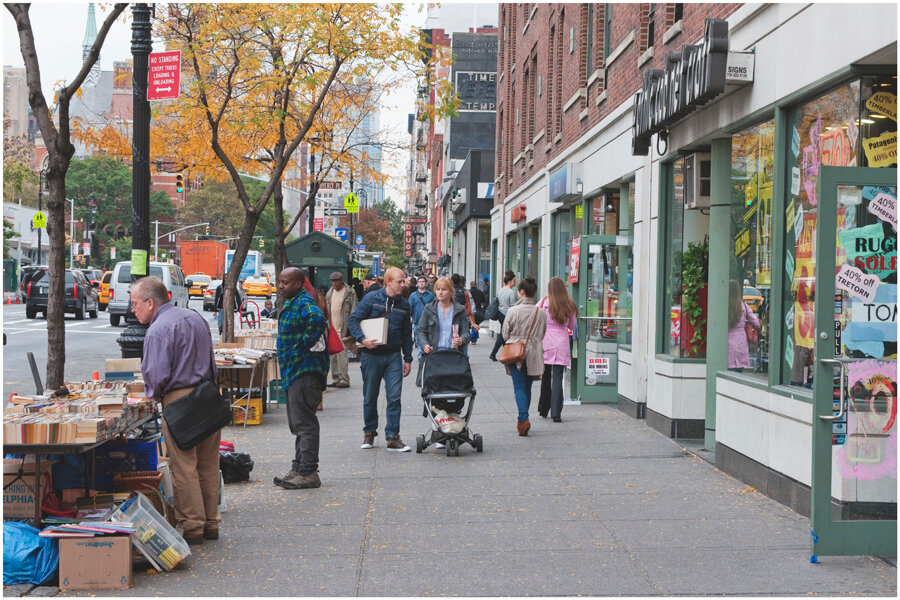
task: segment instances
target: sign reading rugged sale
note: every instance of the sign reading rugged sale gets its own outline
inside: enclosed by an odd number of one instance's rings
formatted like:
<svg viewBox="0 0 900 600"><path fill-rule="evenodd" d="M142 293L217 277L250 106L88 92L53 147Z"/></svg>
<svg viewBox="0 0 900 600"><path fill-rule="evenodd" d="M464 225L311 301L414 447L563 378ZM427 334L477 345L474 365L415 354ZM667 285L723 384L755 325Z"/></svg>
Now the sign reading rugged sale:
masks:
<svg viewBox="0 0 900 600"><path fill-rule="evenodd" d="M175 99L179 98L180 86L181 51L163 52L149 54L149 66L147 96L147 100L158 100Z"/></svg>

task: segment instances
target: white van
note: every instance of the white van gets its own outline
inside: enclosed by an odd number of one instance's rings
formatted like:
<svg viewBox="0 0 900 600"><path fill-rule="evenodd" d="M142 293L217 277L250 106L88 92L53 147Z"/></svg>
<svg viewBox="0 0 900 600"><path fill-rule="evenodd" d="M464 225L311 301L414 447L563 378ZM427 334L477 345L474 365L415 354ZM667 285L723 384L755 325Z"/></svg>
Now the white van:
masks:
<svg viewBox="0 0 900 600"><path fill-rule="evenodd" d="M116 264L109 285L109 296L108 309L111 326L118 326L122 318L130 309L131 261L124 261ZM173 304L188 309L189 297L183 271L178 265L156 262L150 262L149 275L157 277L163 281L168 289L170 298Z"/></svg>

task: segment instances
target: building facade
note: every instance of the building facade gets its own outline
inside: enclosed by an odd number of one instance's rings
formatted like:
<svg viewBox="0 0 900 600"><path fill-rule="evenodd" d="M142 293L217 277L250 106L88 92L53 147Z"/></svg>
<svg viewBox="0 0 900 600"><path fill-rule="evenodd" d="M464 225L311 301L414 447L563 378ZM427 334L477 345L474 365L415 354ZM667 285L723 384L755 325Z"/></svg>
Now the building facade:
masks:
<svg viewBox="0 0 900 600"><path fill-rule="evenodd" d="M896 169L896 5L844 4L503 4L499 11L496 189L491 221L492 270L536 276L542 295L551 276L565 279L580 311L571 392L582 401L611 402L670 437L702 440L703 452L721 468L806 515L836 502L840 514L896 514L896 315ZM832 396L840 397L841 372L858 399L832 420ZM885 386L880 401L872 394L879 381ZM838 22L845 36L831 35Z"/></svg>

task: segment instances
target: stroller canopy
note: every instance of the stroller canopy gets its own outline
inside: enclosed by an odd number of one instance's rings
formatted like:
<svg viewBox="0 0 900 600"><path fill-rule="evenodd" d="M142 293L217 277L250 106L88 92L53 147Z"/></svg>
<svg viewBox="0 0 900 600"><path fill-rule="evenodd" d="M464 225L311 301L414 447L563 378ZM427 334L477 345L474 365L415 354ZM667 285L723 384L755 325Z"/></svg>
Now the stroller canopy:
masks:
<svg viewBox="0 0 900 600"><path fill-rule="evenodd" d="M422 394L455 392L468 393L474 388L470 365L467 357L461 351L450 349L446 350L437 350L428 355L423 355L424 361L422 375Z"/></svg>

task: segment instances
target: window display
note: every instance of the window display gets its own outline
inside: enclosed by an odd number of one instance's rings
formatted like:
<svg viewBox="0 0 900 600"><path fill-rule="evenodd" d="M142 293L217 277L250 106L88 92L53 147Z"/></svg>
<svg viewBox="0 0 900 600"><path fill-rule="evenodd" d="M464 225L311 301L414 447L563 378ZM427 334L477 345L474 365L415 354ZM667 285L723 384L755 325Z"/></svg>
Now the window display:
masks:
<svg viewBox="0 0 900 600"><path fill-rule="evenodd" d="M731 249L728 324L728 369L765 377L768 372L768 354L772 237L772 209L774 174L774 119L735 134L732 138L731 195Z"/></svg>

